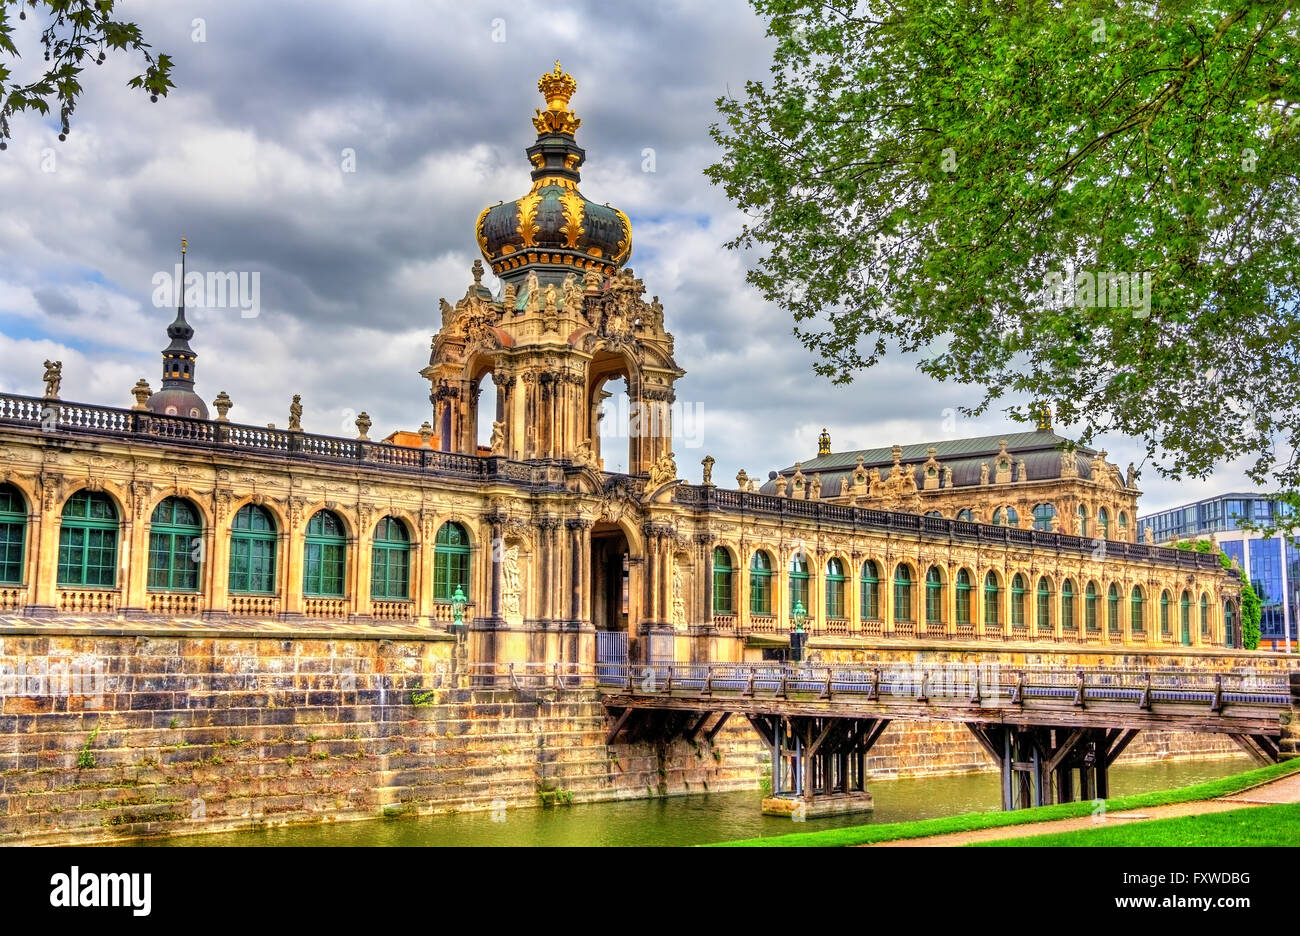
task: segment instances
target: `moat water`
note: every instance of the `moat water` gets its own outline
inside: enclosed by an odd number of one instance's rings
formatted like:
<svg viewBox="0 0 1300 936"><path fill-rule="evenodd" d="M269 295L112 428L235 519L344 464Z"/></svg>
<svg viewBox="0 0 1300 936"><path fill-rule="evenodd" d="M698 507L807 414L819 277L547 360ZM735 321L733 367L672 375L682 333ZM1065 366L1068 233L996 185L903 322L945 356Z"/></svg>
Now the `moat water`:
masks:
<svg viewBox="0 0 1300 936"><path fill-rule="evenodd" d="M150 846L478 846L601 846L690 845L857 825L922 819L998 809L1000 793L997 773L978 774L870 782L875 802L875 813L813 819L801 823L759 815L760 791L680 796L652 800L507 810L503 821L495 821L490 813L464 813L435 816L308 825L243 832L188 836L131 843ZM1253 763L1245 756L1134 764L1117 764L1111 771L1112 796L1182 787L1251 769Z"/></svg>

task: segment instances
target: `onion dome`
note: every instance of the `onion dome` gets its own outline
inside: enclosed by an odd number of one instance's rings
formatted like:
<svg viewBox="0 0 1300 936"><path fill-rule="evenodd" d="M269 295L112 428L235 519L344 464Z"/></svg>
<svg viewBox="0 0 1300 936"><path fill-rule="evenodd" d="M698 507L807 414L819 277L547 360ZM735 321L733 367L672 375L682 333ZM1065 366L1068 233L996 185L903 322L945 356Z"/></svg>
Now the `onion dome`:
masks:
<svg viewBox="0 0 1300 936"><path fill-rule="evenodd" d="M486 208L477 218L475 234L483 255L495 274L508 281L518 280L529 272L536 272L540 282L560 282L568 272L594 270L605 276L612 275L629 259L632 246L630 221L621 210L589 201L578 191L579 169L585 158L585 151L575 143L574 133L581 122L567 106L578 84L556 61L555 70L542 76L537 84L547 103L546 110L538 109L533 122L538 134L536 142L525 151L533 167L531 192L518 199Z"/></svg>
<svg viewBox="0 0 1300 936"><path fill-rule="evenodd" d="M195 363L197 355L188 344L195 332L184 317L184 262L188 243L182 238L181 282L179 287L180 299L176 317L166 330L171 342L163 351L163 379L161 389L149 397L145 404L148 410L158 415L179 416L203 419L209 419L207 406L194 390Z"/></svg>

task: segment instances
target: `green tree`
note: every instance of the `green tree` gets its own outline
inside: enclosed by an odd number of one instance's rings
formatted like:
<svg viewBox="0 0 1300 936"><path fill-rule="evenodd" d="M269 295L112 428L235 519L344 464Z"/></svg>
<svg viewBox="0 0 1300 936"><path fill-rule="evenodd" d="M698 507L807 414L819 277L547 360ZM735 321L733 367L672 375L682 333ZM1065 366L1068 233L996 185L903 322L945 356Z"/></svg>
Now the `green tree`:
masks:
<svg viewBox="0 0 1300 936"><path fill-rule="evenodd" d="M175 85L170 79L172 63L168 55L152 53L136 24L113 18L120 0L0 0L0 150L8 147L11 115L29 110L48 115L52 105L58 106L62 140L70 129L70 119L83 88L81 75L85 63L104 64L109 50L139 52L147 65L144 72L130 79L127 86L148 92L153 102ZM16 24L28 20L28 10L46 19L40 35L45 64L40 75L27 81L16 80L5 58L22 59L15 40Z"/></svg>
<svg viewBox="0 0 1300 936"><path fill-rule="evenodd" d="M921 372L983 389L962 412L975 416L1007 396L1052 402L1060 422L1081 427L1081 442L1109 430L1143 439L1149 461L1165 477L1203 477L1220 461L1248 456L1253 480L1300 488L1300 327L1294 314L1300 294L1300 146L1300 47L1294 3L1277 0L1052 3L1030 0L751 0L776 44L770 79L718 100L722 120L711 130L723 153L707 174L749 218L729 247L753 249L757 259L749 277L767 298L788 310L818 374L845 383L893 349L922 353ZM1029 406L1007 406L1012 416L1029 419Z"/></svg>

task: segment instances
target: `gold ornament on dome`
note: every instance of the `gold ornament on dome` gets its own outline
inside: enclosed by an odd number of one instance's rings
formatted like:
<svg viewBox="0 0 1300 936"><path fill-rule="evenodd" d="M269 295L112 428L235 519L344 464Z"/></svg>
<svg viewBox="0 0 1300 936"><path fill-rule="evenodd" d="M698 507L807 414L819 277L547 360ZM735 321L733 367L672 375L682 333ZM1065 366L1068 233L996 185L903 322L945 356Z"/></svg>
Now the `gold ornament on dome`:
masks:
<svg viewBox="0 0 1300 936"><path fill-rule="evenodd" d="M606 207L610 207L617 215L623 227L624 237L618 242L616 254L611 258L614 263L619 263L629 255L632 248L632 241L630 220L624 212L606 203Z"/></svg>
<svg viewBox="0 0 1300 936"><path fill-rule="evenodd" d="M582 223L584 208L584 199L574 190L567 190L560 198L566 224L559 229L566 238L565 246L569 248L577 248L579 240L585 232Z"/></svg>
<svg viewBox="0 0 1300 936"><path fill-rule="evenodd" d="M519 218L516 233L521 239L521 247L536 247L536 238L538 231L536 216L542 198L540 194L532 193L518 200L517 207ZM535 258L531 258L535 263Z"/></svg>
<svg viewBox="0 0 1300 936"><path fill-rule="evenodd" d="M568 109L568 102L577 89L576 80L569 74L563 73L558 60L553 71L542 76L538 82L538 89L546 98L548 108L544 111L538 108L533 123L539 135L554 133L572 135L581 124L581 120Z"/></svg>

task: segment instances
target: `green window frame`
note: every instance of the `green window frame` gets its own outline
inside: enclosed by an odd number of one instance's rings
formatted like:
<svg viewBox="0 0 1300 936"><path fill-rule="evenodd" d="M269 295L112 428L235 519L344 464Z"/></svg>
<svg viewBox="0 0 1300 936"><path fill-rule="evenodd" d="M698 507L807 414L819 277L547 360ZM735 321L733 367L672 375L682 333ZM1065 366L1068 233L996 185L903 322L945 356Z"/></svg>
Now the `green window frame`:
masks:
<svg viewBox="0 0 1300 936"><path fill-rule="evenodd" d="M807 561L802 555L796 554L791 557L788 576L789 580L789 610L791 614L795 613L796 604L801 604L804 611L810 614L809 597L808 591L809 575Z"/></svg>
<svg viewBox="0 0 1300 936"><path fill-rule="evenodd" d="M1190 591L1184 590L1181 596L1180 603L1180 636L1183 643L1190 644L1191 640L1191 617L1190 613L1191 599Z"/></svg>
<svg viewBox="0 0 1300 936"><path fill-rule="evenodd" d="M974 516L973 511L969 508L963 508L956 513L955 518L957 521L968 522L974 522Z"/></svg>
<svg viewBox="0 0 1300 936"><path fill-rule="evenodd" d="M440 525L435 538L434 571L434 600L444 602L452 601L458 586L467 599L470 594L470 545L468 533L459 523L449 521Z"/></svg>
<svg viewBox="0 0 1300 936"><path fill-rule="evenodd" d="M1100 529L1100 536L1104 539L1110 539L1111 527L1109 513L1105 506L1098 509L1097 518L1097 522Z"/></svg>
<svg viewBox="0 0 1300 936"><path fill-rule="evenodd" d="M276 571L278 544L278 531L272 515L264 508L251 503L243 505L232 520L230 556L228 579L230 592L238 594L272 594L276 592Z"/></svg>
<svg viewBox="0 0 1300 936"><path fill-rule="evenodd" d="M1200 601L1200 627L1202 636L1207 638L1210 634L1209 607L1208 596L1203 592Z"/></svg>
<svg viewBox="0 0 1300 936"><path fill-rule="evenodd" d="M937 566L930 566L926 574L926 624L937 624L943 622L943 582L942 573Z"/></svg>
<svg viewBox="0 0 1300 936"><path fill-rule="evenodd" d="M894 578L894 622L899 623L908 623L914 620L912 601L913 578L911 569L906 563L900 563L896 568Z"/></svg>
<svg viewBox="0 0 1300 936"><path fill-rule="evenodd" d="M735 610L733 584L734 571L732 566L730 551L720 546L714 548L713 557L713 613L718 614L732 614Z"/></svg>
<svg viewBox="0 0 1300 936"><path fill-rule="evenodd" d="M200 564L195 553L201 555L202 529L200 515L196 506L184 498L169 496L160 501L151 514L147 582L147 589L151 591L174 591L197 592L200 588Z"/></svg>
<svg viewBox="0 0 1300 936"><path fill-rule="evenodd" d="M861 575L861 592L860 606L862 620L877 621L881 620L880 607L879 568L875 561L868 559L863 564Z"/></svg>
<svg viewBox="0 0 1300 936"><path fill-rule="evenodd" d="M1162 592L1160 600L1160 630L1161 634L1166 636L1171 633L1170 602L1170 593L1166 590Z"/></svg>
<svg viewBox="0 0 1300 936"><path fill-rule="evenodd" d="M377 523L372 543L371 589L371 599L402 601L410 599L410 564L411 544L406 525L398 518L386 516Z"/></svg>
<svg viewBox="0 0 1300 936"><path fill-rule="evenodd" d="M1033 518L1033 530L1051 532L1051 521L1057 514L1056 508L1051 503L1040 503L1034 507L1032 512Z"/></svg>
<svg viewBox="0 0 1300 936"><path fill-rule="evenodd" d="M956 621L960 624L972 624L971 611L971 599L972 585L969 572L963 568L958 571L955 588L956 614Z"/></svg>
<svg viewBox="0 0 1300 936"><path fill-rule="evenodd" d="M1072 580L1068 578L1063 582L1061 596L1062 600L1061 613L1063 630L1076 629L1076 615L1074 584Z"/></svg>
<svg viewBox="0 0 1300 936"><path fill-rule="evenodd" d="M26 534L28 515L25 498L13 484L1 484L0 489L0 584L21 585L24 577Z"/></svg>
<svg viewBox="0 0 1300 936"><path fill-rule="evenodd" d="M1120 633L1119 616L1119 611L1120 597L1118 585L1113 582L1108 588L1107 625L1110 633Z"/></svg>
<svg viewBox="0 0 1300 936"><path fill-rule="evenodd" d="M1224 635L1225 647L1231 649L1235 648L1237 642L1236 635L1235 605L1229 600L1225 600L1223 605L1224 623Z"/></svg>
<svg viewBox="0 0 1300 936"><path fill-rule="evenodd" d="M1052 630L1051 617L1051 584L1044 575L1039 580L1036 591L1036 626L1039 633Z"/></svg>
<svg viewBox="0 0 1300 936"><path fill-rule="evenodd" d="M347 542L343 522L335 513L322 509L313 515L307 525L303 565L303 594L312 597L343 597L345 593L345 583Z"/></svg>
<svg viewBox="0 0 1300 936"><path fill-rule="evenodd" d="M1077 535L1084 537L1088 536L1088 525L1089 519L1086 507L1080 504L1077 512L1078 526L1078 531Z"/></svg>
<svg viewBox="0 0 1300 936"><path fill-rule="evenodd" d="M999 587L996 574L991 570L986 574L984 586L984 621L986 626L1000 626L999 601Z"/></svg>
<svg viewBox="0 0 1300 936"><path fill-rule="evenodd" d="M1026 583L1022 574L1016 573L1012 580L1011 593L1011 621L1014 626L1023 627L1026 623Z"/></svg>
<svg viewBox="0 0 1300 936"><path fill-rule="evenodd" d="M998 507L994 512L992 520L993 525L1005 525L1011 527L1018 527L1018 512L1014 507L1008 506L1006 507Z"/></svg>
<svg viewBox="0 0 1300 936"><path fill-rule="evenodd" d="M1130 603L1131 607L1130 626L1132 633L1142 633L1145 629L1143 611L1144 596L1140 586L1134 585L1131 591Z"/></svg>
<svg viewBox="0 0 1300 936"><path fill-rule="evenodd" d="M828 560L826 580L826 618L841 619L845 617L845 577L842 562L835 558Z"/></svg>
<svg viewBox="0 0 1300 936"><path fill-rule="evenodd" d="M750 614L770 615L772 611L771 581L772 573L770 558L765 551L760 550L755 552L751 559L750 568Z"/></svg>
<svg viewBox="0 0 1300 936"><path fill-rule="evenodd" d="M1086 584L1085 595L1085 626L1088 631L1096 631L1100 630L1098 614L1098 596L1096 583L1091 581Z"/></svg>
<svg viewBox="0 0 1300 936"><path fill-rule="evenodd" d="M99 587L111 588L116 586L117 554L119 531L118 512L111 499L103 493L81 490L72 495L64 505L60 530L57 585L64 586Z"/></svg>

